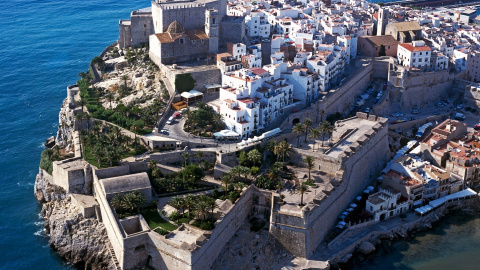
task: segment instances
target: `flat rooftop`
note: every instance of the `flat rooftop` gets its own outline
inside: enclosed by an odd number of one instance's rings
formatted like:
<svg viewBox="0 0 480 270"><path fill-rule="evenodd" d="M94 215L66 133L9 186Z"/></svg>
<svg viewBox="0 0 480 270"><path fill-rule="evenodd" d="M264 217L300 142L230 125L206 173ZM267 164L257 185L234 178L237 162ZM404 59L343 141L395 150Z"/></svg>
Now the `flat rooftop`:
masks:
<svg viewBox="0 0 480 270"><path fill-rule="evenodd" d="M372 129L377 122L359 118L353 118L353 119L342 122L337 126L332 138L341 138L343 134L344 138L340 139L340 143L334 145L334 147L328 150L327 156L335 158L338 158L341 153L345 152L353 143L357 142L359 138Z"/></svg>

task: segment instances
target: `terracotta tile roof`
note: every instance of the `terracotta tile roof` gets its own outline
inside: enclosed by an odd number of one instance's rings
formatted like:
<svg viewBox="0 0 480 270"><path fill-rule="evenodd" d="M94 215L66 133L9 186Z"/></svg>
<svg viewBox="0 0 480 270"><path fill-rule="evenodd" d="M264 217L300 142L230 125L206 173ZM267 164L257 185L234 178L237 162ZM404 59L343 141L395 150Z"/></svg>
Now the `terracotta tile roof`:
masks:
<svg viewBox="0 0 480 270"><path fill-rule="evenodd" d="M208 39L208 37L204 30L188 30L185 32L185 36L186 34L190 40L197 40Z"/></svg>
<svg viewBox="0 0 480 270"><path fill-rule="evenodd" d="M249 70L251 70L253 74L257 75L261 75L266 73L269 72L262 68L252 68Z"/></svg>
<svg viewBox="0 0 480 270"><path fill-rule="evenodd" d="M407 43L403 43L398 45L401 46L405 48L406 49L411 52L426 51L431 51L430 47L428 46L421 46L415 47L411 44Z"/></svg>
<svg viewBox="0 0 480 270"><path fill-rule="evenodd" d="M174 41L182 36L182 34L173 34L173 35L169 33L158 33L160 34L155 34L156 38L157 37L161 44L169 43L173 43Z"/></svg>

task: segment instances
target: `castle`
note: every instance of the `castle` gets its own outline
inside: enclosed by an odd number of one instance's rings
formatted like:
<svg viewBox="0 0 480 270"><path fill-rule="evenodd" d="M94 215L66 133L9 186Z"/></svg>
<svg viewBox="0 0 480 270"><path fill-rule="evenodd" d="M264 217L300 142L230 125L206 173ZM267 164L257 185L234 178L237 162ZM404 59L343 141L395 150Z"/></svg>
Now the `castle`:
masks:
<svg viewBox="0 0 480 270"><path fill-rule="evenodd" d="M119 25L119 38L118 43L121 48L134 47L144 44L148 44L150 57L157 65L178 63L207 58L211 54L219 53L219 48L226 47L227 42L242 42L244 38L244 18L226 16L227 0L185 1L167 1L155 0L150 7L131 12L131 20L120 20Z"/></svg>

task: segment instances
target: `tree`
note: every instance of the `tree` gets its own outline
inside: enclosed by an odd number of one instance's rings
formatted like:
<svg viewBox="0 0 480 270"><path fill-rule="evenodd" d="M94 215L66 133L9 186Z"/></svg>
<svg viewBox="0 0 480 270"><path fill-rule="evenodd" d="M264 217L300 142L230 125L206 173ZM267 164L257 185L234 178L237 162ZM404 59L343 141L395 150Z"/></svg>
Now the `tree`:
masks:
<svg viewBox="0 0 480 270"><path fill-rule="evenodd" d="M202 220L202 222L205 221L207 214L207 212L210 206L205 198L206 197L204 194L203 196L199 196L198 201L197 199L194 205L194 209L198 216L200 216Z"/></svg>
<svg viewBox="0 0 480 270"><path fill-rule="evenodd" d="M101 168L101 159L104 155L104 149L103 145L99 142L98 142L93 146L92 150L92 154L97 160L99 168L100 166Z"/></svg>
<svg viewBox="0 0 480 270"><path fill-rule="evenodd" d="M183 74L177 75L174 83L175 85L175 87L178 93L180 93L192 90L195 86L195 81L190 73L187 73Z"/></svg>
<svg viewBox="0 0 480 270"><path fill-rule="evenodd" d="M181 197L177 196L175 197L173 197L169 204L181 212L183 216L184 208L184 201ZM179 215L178 217L177 215L177 223L178 221Z"/></svg>
<svg viewBox="0 0 480 270"><path fill-rule="evenodd" d="M138 130L142 127L142 125L140 121L135 121L131 127L131 128L134 132L134 148L136 152L137 149L137 134Z"/></svg>
<svg viewBox="0 0 480 270"><path fill-rule="evenodd" d="M331 125L328 121L324 121L320 124L319 129L319 130L322 135L322 148L324 145L324 140L325 136L329 131L331 129L330 125Z"/></svg>
<svg viewBox="0 0 480 270"><path fill-rule="evenodd" d="M190 154L187 152L183 152L181 155L181 156L184 161L184 166L186 169L187 165L187 162L190 157Z"/></svg>
<svg viewBox="0 0 480 270"><path fill-rule="evenodd" d="M311 134L308 137L314 141L313 150L312 148L313 152L315 150L316 140L317 139L321 136L321 132L319 127L315 128L311 130Z"/></svg>
<svg viewBox="0 0 480 270"><path fill-rule="evenodd" d="M307 142L308 131L310 130L312 126L312 123L311 119L307 118L305 118L303 122L303 125L305 129L305 141L303 142Z"/></svg>
<svg viewBox="0 0 480 270"><path fill-rule="evenodd" d="M311 181L311 170L313 169L315 164L314 163L314 158L311 156L306 156L303 160L303 161L305 164L308 170L308 180Z"/></svg>
<svg viewBox="0 0 480 270"><path fill-rule="evenodd" d="M227 194L229 184L233 181L233 178L231 174L229 173L222 175L221 182L225 185L224 187L225 197Z"/></svg>
<svg viewBox="0 0 480 270"><path fill-rule="evenodd" d="M187 208L188 213L188 217L190 220L190 215L191 209L193 205L194 201L194 199L193 195L186 195L188 196L184 197L184 207Z"/></svg>
<svg viewBox="0 0 480 270"><path fill-rule="evenodd" d="M386 56L386 49L384 45L382 44L380 47L379 51L379 55L380 57L382 56Z"/></svg>
<svg viewBox="0 0 480 270"><path fill-rule="evenodd" d="M116 211L120 212L124 211L128 211L132 214L133 214L135 210L140 211L140 207L146 203L146 199L144 195L139 191L132 191L134 192L129 192L124 194L122 193L118 194L113 197L111 201L111 205L114 207Z"/></svg>
<svg viewBox="0 0 480 270"><path fill-rule="evenodd" d="M301 146L300 145L300 139L301 135L304 131L305 129L303 124L299 123L297 123L293 128L293 132L298 135L297 140L297 147Z"/></svg>
<svg viewBox="0 0 480 270"><path fill-rule="evenodd" d="M125 194L124 203L125 209L132 211L137 210L138 213L139 211L141 206L146 203L146 199L144 195L139 191L134 191Z"/></svg>
<svg viewBox="0 0 480 270"><path fill-rule="evenodd" d="M241 152L240 150L238 161L239 159L239 164L243 166L246 166L248 162L248 158L247 154L243 149Z"/></svg>
<svg viewBox="0 0 480 270"><path fill-rule="evenodd" d="M251 170L250 175L255 179L256 177L259 173L259 167L253 166L252 168L251 166L250 172Z"/></svg>
<svg viewBox="0 0 480 270"><path fill-rule="evenodd" d="M123 74L122 79L124 83L123 87L124 85L124 91L127 92L127 84L128 76L126 75L124 75Z"/></svg>
<svg viewBox="0 0 480 270"><path fill-rule="evenodd" d="M206 197L207 199L207 204L209 208L211 211L211 219L213 222L214 218L214 210L217 206L216 201L214 198L210 197Z"/></svg>
<svg viewBox="0 0 480 270"><path fill-rule="evenodd" d="M237 181L239 181L241 177L242 171L243 173L242 166L236 166L232 168L230 172L231 173L235 176Z"/></svg>
<svg viewBox="0 0 480 270"><path fill-rule="evenodd" d="M324 121L323 120L323 118L325 115L326 114L324 110L322 109L320 112L320 117L321 115L320 122Z"/></svg>
<svg viewBox="0 0 480 270"><path fill-rule="evenodd" d="M190 164L185 167L185 168L178 172L183 175L183 179L185 179L187 183L193 186L201 181L205 175L204 170L201 169L198 165L194 164Z"/></svg>
<svg viewBox="0 0 480 270"><path fill-rule="evenodd" d="M293 151L293 150L290 144L286 141L282 141L276 145L274 150L274 154L278 157L281 157L283 163L285 160L285 156L291 152Z"/></svg>
<svg viewBox="0 0 480 270"><path fill-rule="evenodd" d="M305 205L303 203L303 199L304 193L308 191L309 187L304 181L300 186L299 189L300 194L301 192L301 199L300 206L301 206Z"/></svg>
<svg viewBox="0 0 480 270"><path fill-rule="evenodd" d="M112 93L110 92L108 92L105 97L106 97L106 99L109 103L110 107L109 105L110 109L112 109L112 101L114 98Z"/></svg>
<svg viewBox="0 0 480 270"><path fill-rule="evenodd" d="M261 162L262 158L261 152L256 149L251 149L253 150L249 151L247 155L249 160L253 163L254 167L255 166Z"/></svg>

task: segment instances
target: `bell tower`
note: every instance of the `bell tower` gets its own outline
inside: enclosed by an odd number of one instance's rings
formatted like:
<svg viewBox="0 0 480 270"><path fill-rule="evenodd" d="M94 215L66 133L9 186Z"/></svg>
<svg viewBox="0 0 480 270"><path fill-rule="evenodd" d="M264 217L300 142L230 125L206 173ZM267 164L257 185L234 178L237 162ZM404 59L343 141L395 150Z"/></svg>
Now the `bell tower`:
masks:
<svg viewBox="0 0 480 270"><path fill-rule="evenodd" d="M205 28L205 32L209 38L209 53L218 53L219 33L219 14L217 10L211 9L210 10L206 10L206 14L205 19L206 17Z"/></svg>

